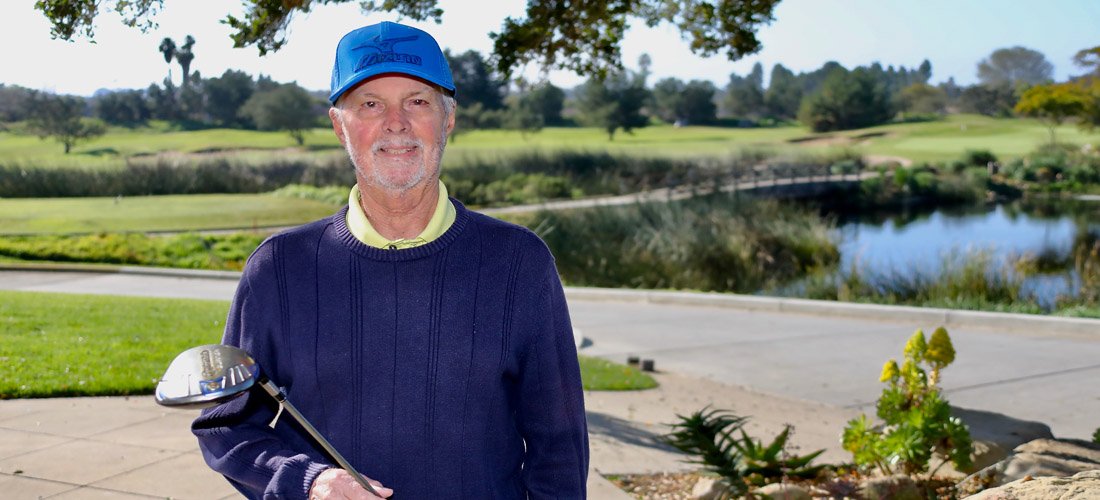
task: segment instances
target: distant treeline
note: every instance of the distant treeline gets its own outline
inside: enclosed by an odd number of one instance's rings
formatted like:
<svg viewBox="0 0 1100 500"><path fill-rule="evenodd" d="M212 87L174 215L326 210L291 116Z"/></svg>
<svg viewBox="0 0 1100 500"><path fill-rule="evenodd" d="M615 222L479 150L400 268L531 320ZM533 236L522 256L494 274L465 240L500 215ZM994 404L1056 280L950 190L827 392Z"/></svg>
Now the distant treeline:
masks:
<svg viewBox="0 0 1100 500"><path fill-rule="evenodd" d="M929 83L934 72L931 62L925 59L916 68L876 64L849 69L832 61L813 71L797 74L779 63L773 66L765 87L764 69L758 62L747 75L732 74L722 90L709 81L667 78L650 83L651 59L644 54L639 62L640 71L623 70L601 79L594 78L573 89L565 90L548 83L510 85L495 72L487 59L475 51L447 55L458 89L458 131L480 128L506 128L537 132L542 126L585 125L601 127L613 138L616 131L643 127L655 120L680 124L714 124L757 126L798 120L818 131L857 128L894 120L929 119L950 111L1009 117L1026 88L1052 81L1053 67L1041 53L1021 47L999 49L978 63L979 84L961 87L951 79L934 86ZM137 125L155 118L194 127L223 127L291 130L325 125L326 91L307 92L293 83L280 84L263 75L255 78L241 71L228 70L219 77L205 78L193 71L179 88L168 79L143 90L102 91L83 101L84 115L117 125ZM34 90L0 84L0 122L16 122L32 118ZM288 115L293 108L299 116L292 125L279 115Z"/></svg>

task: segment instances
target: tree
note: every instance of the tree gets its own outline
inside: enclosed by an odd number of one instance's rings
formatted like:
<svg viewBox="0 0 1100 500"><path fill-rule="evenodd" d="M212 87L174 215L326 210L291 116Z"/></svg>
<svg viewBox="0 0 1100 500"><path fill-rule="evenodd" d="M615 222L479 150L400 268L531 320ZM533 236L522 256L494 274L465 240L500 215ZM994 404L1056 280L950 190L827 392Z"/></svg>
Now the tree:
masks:
<svg viewBox="0 0 1100 500"><path fill-rule="evenodd" d="M452 72L455 86L458 91L456 97L464 105L481 104L483 109L490 110L497 110L505 108L503 98L506 87L506 83L494 75L492 68L484 58L477 51L469 50L457 56L452 55L448 49L444 53Z"/></svg>
<svg viewBox="0 0 1100 500"><path fill-rule="evenodd" d="M1089 75L1096 77L1100 77L1100 46L1084 49L1077 52L1073 59L1076 65L1090 71Z"/></svg>
<svg viewBox="0 0 1100 500"><path fill-rule="evenodd" d="M763 72L761 63L756 63L748 76L742 77L735 74L730 74L730 80L726 88L725 105L726 113L739 118L754 119L760 118L766 114L766 109L764 103Z"/></svg>
<svg viewBox="0 0 1100 500"><path fill-rule="evenodd" d="M973 85L962 90L957 103L961 112L975 113L997 117L1007 117L1012 115L1017 99L1015 92L1012 88L1006 85L991 86Z"/></svg>
<svg viewBox="0 0 1100 500"><path fill-rule="evenodd" d="M671 123L675 122L679 119L678 112L683 99L684 83L679 79L670 77L661 80L655 83L652 91L653 99L655 104L654 111L657 117L666 122Z"/></svg>
<svg viewBox="0 0 1100 500"><path fill-rule="evenodd" d="M634 129L646 126L648 121L641 111L649 95L642 78L623 71L611 74L602 80L597 77L590 78L578 91L578 104L580 116L583 122L591 126L601 127L608 133L609 141L613 140L615 133L619 128L630 134Z"/></svg>
<svg viewBox="0 0 1100 500"><path fill-rule="evenodd" d="M251 124L238 112L256 90L256 85L251 76L244 72L233 70L227 70L219 77L211 78L203 81L203 93L206 99L206 110L212 121L216 124L224 127L243 126Z"/></svg>
<svg viewBox="0 0 1100 500"><path fill-rule="evenodd" d="M32 97L33 91L29 89L15 85L8 86L0 83L0 122L12 122L25 120L27 118L28 104Z"/></svg>
<svg viewBox="0 0 1100 500"><path fill-rule="evenodd" d="M119 125L132 126L146 121L152 116L143 92L139 90L122 90L124 91L111 92L97 96L94 100L95 115L106 123Z"/></svg>
<svg viewBox="0 0 1100 500"><path fill-rule="evenodd" d="M514 68L533 62L546 69L566 69L577 73L602 76L621 67L620 45L631 18L639 18L649 27L664 22L671 23L687 38L693 53L710 56L723 51L731 61L760 50L755 30L773 20L772 13L779 0L716 0L710 3L691 0L620 0L609 2L527 2L526 18L505 18L500 33L491 33L497 70L507 78ZM113 8L128 26L136 26L144 31L155 25L153 19L164 0L120 0L108 1L68 0L40 0L34 5L50 20L52 37L70 40L79 33L91 39L94 35L94 20L103 11ZM280 49L286 42L286 29L293 14L309 12L315 4L344 3L352 0L301 0L291 1L247 0L245 12L240 18L229 14L224 21L233 31L230 35L236 47L256 45L261 55ZM440 23L442 11L435 0L367 0L361 2L364 11L389 11L419 22L430 18Z"/></svg>
<svg viewBox="0 0 1100 500"><path fill-rule="evenodd" d="M696 80L686 83L674 78L667 78L656 83L653 92L658 117L665 121L686 124L703 124L713 122L716 118L716 107L714 101L714 95L717 91L713 84L707 81Z"/></svg>
<svg viewBox="0 0 1100 500"><path fill-rule="evenodd" d="M65 154L69 154L73 146L78 142L103 135L106 131L106 126L99 120L87 119L82 116L85 106L83 99L72 96L61 96L34 91L29 102L27 127L42 139L51 138L63 144Z"/></svg>
<svg viewBox="0 0 1100 500"><path fill-rule="evenodd" d="M304 133L314 126L321 115L315 106L317 100L304 89L295 83L288 83L272 90L257 92L251 96L241 109L241 113L248 117L262 130L286 130L296 141L299 146L304 144Z"/></svg>
<svg viewBox="0 0 1100 500"><path fill-rule="evenodd" d="M166 62L169 66L169 71L168 78L171 79L171 62L175 56L177 47L174 41L170 37L165 37L158 47L158 51L161 52Z"/></svg>
<svg viewBox="0 0 1100 500"><path fill-rule="evenodd" d="M1021 84L1034 85L1050 81L1053 74L1053 67L1040 52L1020 46L997 49L987 58L978 63L978 77L982 84L988 86L1004 86L1015 87Z"/></svg>
<svg viewBox="0 0 1100 500"><path fill-rule="evenodd" d="M540 112L535 101L526 99L527 93L516 95L509 96L508 110L504 117L503 124L505 128L520 131L522 137L526 138L529 133L537 132L541 130L545 124L545 118Z"/></svg>
<svg viewBox="0 0 1100 500"><path fill-rule="evenodd" d="M172 121L180 119L183 114L179 103L176 97L176 88L172 83L170 79L166 78L163 82L163 88L154 83L149 86L146 91L148 106L151 112L151 116L156 119Z"/></svg>
<svg viewBox="0 0 1100 500"><path fill-rule="evenodd" d="M817 132L858 128L880 124L888 121L895 115L884 83L876 80L867 68L858 68L850 72L842 69L833 71L826 79L819 92L804 100L800 114L800 120Z"/></svg>
<svg viewBox="0 0 1100 500"><path fill-rule="evenodd" d="M1088 78L1078 82L1086 96L1085 104L1078 117L1080 126L1087 130L1093 130L1100 125L1100 78Z"/></svg>
<svg viewBox="0 0 1100 500"><path fill-rule="evenodd" d="M1051 145L1055 145L1055 129L1069 117L1081 115L1085 110L1090 97L1082 86L1072 83L1036 85L1024 92L1015 107L1016 112L1026 116L1038 117L1046 122L1050 135Z"/></svg>
<svg viewBox="0 0 1100 500"><path fill-rule="evenodd" d="M769 84L764 96L764 104L768 116L774 119L781 120L796 119L803 95L801 87L794 73L780 64L776 64L773 68L769 80Z"/></svg>
<svg viewBox="0 0 1100 500"><path fill-rule="evenodd" d="M531 105L543 118L545 125L552 126L559 126L565 123L562 115L562 111L564 106L565 94L563 90L549 82L543 82L533 86L527 93L522 96L522 99L532 104Z"/></svg>
<svg viewBox="0 0 1100 500"><path fill-rule="evenodd" d="M917 70L917 74L919 77L919 81L916 83L928 84L931 78L932 74L932 66L929 60L925 58Z"/></svg>
<svg viewBox="0 0 1100 500"><path fill-rule="evenodd" d="M898 111L923 115L941 114L945 112L947 97L943 89L923 83L915 83L899 91L896 100Z"/></svg>
<svg viewBox="0 0 1100 500"><path fill-rule="evenodd" d="M175 57L182 70L182 80L181 87L186 88L189 83L189 77L190 73L189 69L194 56L192 49L195 43L195 39L191 35L187 35L183 46L177 49L175 53Z"/></svg>

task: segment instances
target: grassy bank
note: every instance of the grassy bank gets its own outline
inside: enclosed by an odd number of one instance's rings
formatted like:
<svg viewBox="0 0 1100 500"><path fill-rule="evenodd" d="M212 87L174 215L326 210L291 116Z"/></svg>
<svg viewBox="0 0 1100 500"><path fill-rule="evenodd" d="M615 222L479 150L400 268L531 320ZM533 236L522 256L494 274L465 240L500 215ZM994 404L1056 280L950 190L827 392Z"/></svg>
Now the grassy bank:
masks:
<svg viewBox="0 0 1100 500"><path fill-rule="evenodd" d="M295 225L332 214L336 209L335 205L321 201L301 197L258 194L226 194L222 195L189 195L114 197L0 199L0 234L43 234L151 231L190 231L226 228L241 228ZM346 203L347 192L345 187L343 196Z"/></svg>
<svg viewBox="0 0 1100 500"><path fill-rule="evenodd" d="M220 342L229 302L196 300L123 297L0 291L0 399L38 397L89 396L151 394L158 379L176 354L192 346ZM652 378L631 368L594 358L580 357L582 374L586 390L628 390L649 388L657 385Z"/></svg>

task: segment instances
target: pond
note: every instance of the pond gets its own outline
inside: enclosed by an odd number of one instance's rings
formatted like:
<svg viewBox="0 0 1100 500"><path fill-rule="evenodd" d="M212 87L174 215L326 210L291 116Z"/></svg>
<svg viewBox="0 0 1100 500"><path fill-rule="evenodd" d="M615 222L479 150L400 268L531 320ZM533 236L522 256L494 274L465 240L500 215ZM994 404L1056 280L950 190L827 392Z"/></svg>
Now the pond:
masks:
<svg viewBox="0 0 1100 500"><path fill-rule="evenodd" d="M950 260L985 251L995 263L1012 262L1025 255L1044 256L1058 260L1069 260L1075 241L1080 241L1087 233L1100 234L1100 196L1082 196L1072 200L1033 200L1002 204L935 210L930 212L848 217L839 220L837 232L841 259L840 272L852 269L854 265L872 275L895 275L910 276L914 273L934 273ZM1023 288L1025 293L1038 299L1041 305L1050 306L1059 294L1072 293L1079 285L1073 273L1066 269L1031 276L1024 280Z"/></svg>

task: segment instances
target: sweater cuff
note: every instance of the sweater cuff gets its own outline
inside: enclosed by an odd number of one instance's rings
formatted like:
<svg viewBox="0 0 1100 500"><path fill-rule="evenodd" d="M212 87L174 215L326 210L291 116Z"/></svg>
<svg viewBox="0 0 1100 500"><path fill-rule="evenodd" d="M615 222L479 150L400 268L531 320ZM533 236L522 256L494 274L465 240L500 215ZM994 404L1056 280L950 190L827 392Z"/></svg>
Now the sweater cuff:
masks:
<svg viewBox="0 0 1100 500"><path fill-rule="evenodd" d="M323 472L333 467L332 465L318 462L310 462L305 470L303 478L303 498L309 498L309 494L314 481Z"/></svg>

